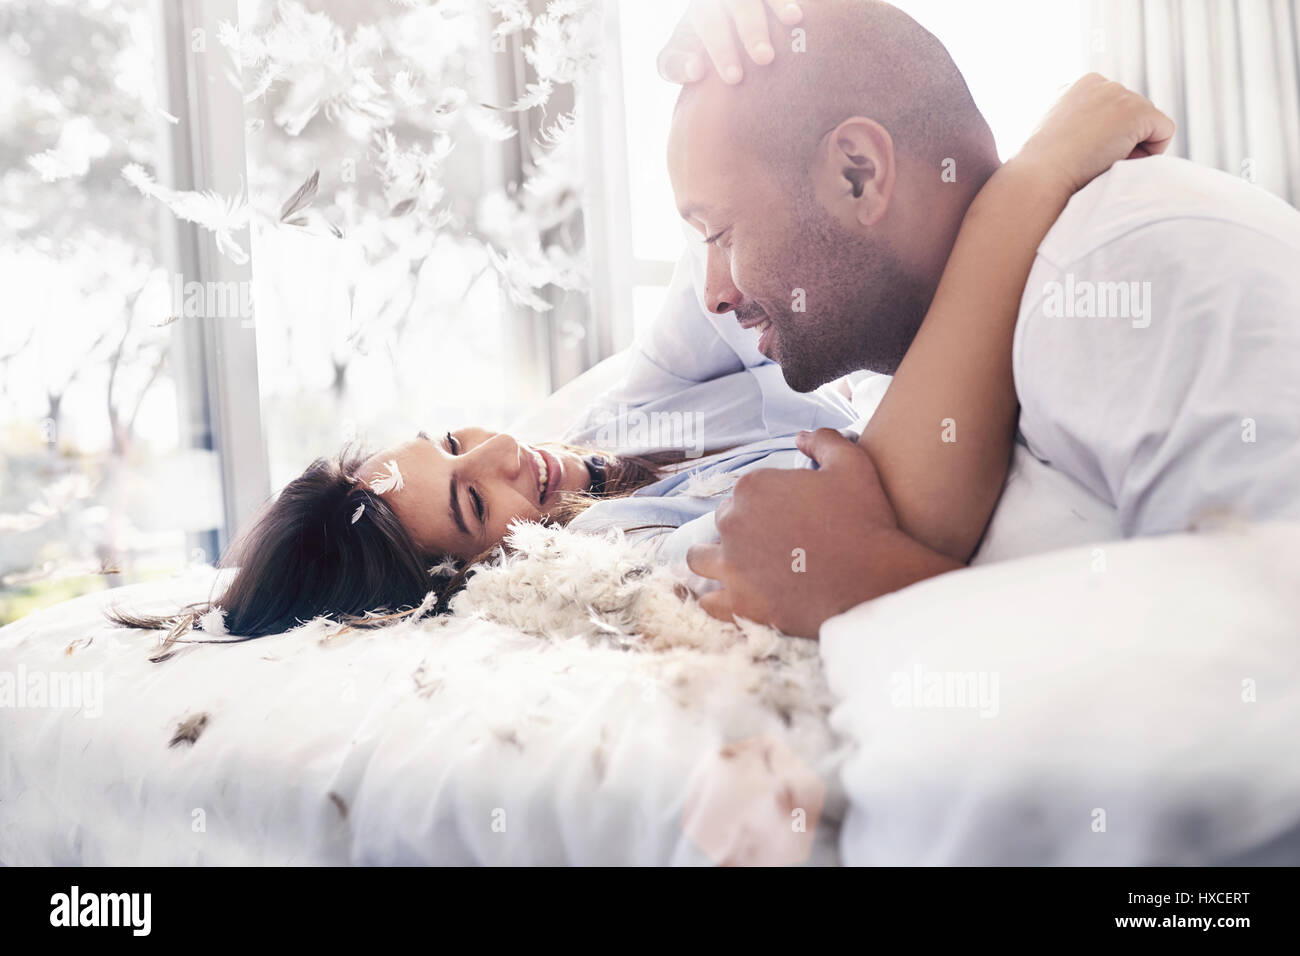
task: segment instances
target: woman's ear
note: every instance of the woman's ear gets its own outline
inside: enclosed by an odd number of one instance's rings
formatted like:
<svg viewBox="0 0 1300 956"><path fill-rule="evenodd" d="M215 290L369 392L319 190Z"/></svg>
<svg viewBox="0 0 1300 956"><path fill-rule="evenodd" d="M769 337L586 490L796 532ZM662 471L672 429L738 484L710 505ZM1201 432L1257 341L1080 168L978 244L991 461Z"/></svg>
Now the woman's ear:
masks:
<svg viewBox="0 0 1300 956"><path fill-rule="evenodd" d="M862 117L853 117L841 123L823 139L817 166L818 191L836 216L847 225L865 227L876 225L886 213L895 183L896 167L892 138L885 128L873 120Z"/></svg>

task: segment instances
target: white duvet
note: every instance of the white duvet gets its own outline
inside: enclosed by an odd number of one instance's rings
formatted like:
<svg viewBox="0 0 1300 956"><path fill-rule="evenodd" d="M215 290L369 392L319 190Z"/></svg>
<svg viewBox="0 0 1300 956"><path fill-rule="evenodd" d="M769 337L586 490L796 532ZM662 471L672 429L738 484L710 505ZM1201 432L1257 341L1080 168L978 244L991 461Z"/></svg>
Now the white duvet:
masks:
<svg viewBox="0 0 1300 956"><path fill-rule="evenodd" d="M181 645L166 662L149 663L158 635L108 628L100 616L109 596L141 610L161 610L209 596L211 573L88 596L30 616L0 630L0 672L23 677L25 691L54 686L55 674L84 675L102 691L66 708L28 694L23 706L0 706L0 862L7 864L709 864L717 862L835 863L837 820L842 808L833 770L838 755L825 718L830 706L815 645L706 623L688 634L680 629L700 620L667 611L645 576L619 574L636 566L636 556L617 541L590 539L565 552L575 565L602 559L607 574L568 579L554 557L486 575L455 617L330 636L336 629L318 621L281 636L224 646ZM637 623L657 633L639 645L622 630ZM522 628L483 619L507 606ZM581 615L554 616L560 606L582 606ZM553 585L544 595L534 585L539 574Z"/></svg>

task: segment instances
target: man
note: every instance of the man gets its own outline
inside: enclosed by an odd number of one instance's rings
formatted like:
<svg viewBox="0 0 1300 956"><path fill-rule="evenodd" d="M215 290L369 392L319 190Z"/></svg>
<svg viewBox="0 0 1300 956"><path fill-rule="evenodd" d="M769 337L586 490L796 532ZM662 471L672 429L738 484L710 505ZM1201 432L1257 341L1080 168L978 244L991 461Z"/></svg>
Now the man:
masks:
<svg viewBox="0 0 1300 956"><path fill-rule="evenodd" d="M1042 244L1025 290L1012 353L1022 439L1035 456L1066 473L1114 507L1126 536L1178 532L1217 510L1256 520L1300 517L1300 213L1242 181L1174 159L1121 164L1078 194ZM702 297L707 308L758 331L760 351L778 363L792 388L808 391L855 369L896 371L929 306L965 211L999 164L991 135L954 64L938 41L900 11L874 0L814 0L803 3L804 52L773 51L771 65L725 79L713 74L685 88L674 118L669 153L673 184L682 214L708 246ZM737 614L785 627L779 595L792 593L790 543L822 541L841 567L815 585L801 580L798 634L882 592L956 566L970 557L939 546L883 583L859 543L873 530L859 497L880 493L871 464L839 436L819 432L805 448L823 465L817 473L766 474L738 484L733 501L718 512L721 543L693 550L691 569L723 585L703 603L724 619ZM755 49L752 17L738 29ZM882 476L888 497L909 493Z"/></svg>

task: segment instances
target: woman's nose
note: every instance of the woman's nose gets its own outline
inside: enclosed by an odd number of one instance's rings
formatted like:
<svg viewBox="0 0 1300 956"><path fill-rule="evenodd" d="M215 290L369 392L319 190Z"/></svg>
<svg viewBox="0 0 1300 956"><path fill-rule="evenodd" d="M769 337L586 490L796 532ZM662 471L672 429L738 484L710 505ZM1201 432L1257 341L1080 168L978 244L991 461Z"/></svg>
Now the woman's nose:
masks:
<svg viewBox="0 0 1300 956"><path fill-rule="evenodd" d="M476 449L481 463L485 469L504 479L511 480L517 477L521 470L522 451L516 440L510 435L502 433L494 435Z"/></svg>

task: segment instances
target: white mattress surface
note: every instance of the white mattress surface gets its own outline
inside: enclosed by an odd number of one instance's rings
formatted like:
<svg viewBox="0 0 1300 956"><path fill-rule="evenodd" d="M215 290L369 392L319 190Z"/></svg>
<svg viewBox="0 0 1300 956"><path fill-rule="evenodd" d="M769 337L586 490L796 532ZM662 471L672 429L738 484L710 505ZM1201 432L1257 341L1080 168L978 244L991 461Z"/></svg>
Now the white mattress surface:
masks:
<svg viewBox="0 0 1300 956"><path fill-rule="evenodd" d="M638 653L572 640L539 638L477 617L433 620L328 638L331 629L314 622L285 635L225 646L184 645L165 663L149 663L158 635L108 628L100 617L110 595L96 594L71 601L0 628L0 669L26 684L24 705L0 707L0 863L12 865L255 864L713 864L745 837L728 831L743 814L739 803L785 784L738 778L774 755L786 761L775 772L832 780L831 736L826 725L799 728L799 737L745 683L753 672L696 652ZM113 592L137 610L162 610L209 596L211 571ZM833 794L818 826L808 828L795 854L814 865L837 861ZM37 703L33 689L66 679L85 688L80 707ZM810 768L798 765L799 740L813 739ZM201 727L194 742L172 742L181 726Z"/></svg>

